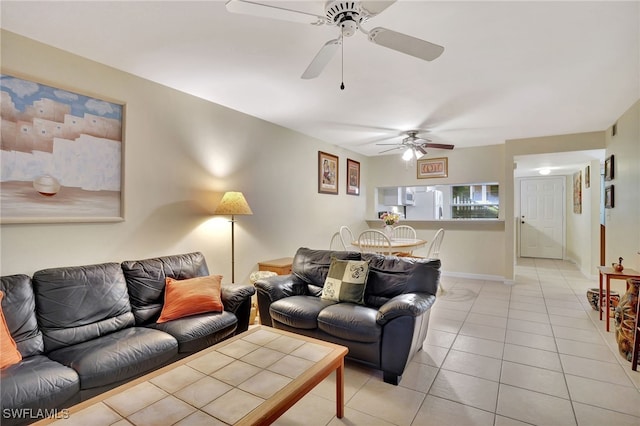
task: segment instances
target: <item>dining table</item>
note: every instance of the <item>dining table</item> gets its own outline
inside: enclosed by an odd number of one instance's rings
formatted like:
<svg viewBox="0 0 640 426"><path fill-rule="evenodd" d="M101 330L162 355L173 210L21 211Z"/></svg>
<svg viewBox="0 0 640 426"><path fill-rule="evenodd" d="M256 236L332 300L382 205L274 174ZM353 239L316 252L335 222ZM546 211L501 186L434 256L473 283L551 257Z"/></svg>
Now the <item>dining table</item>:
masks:
<svg viewBox="0 0 640 426"><path fill-rule="evenodd" d="M391 248L391 252L410 252L416 249L423 247L427 244L426 240L415 238L390 238ZM384 245L372 244L365 242L366 246L374 251L381 253L385 253L389 251L388 246ZM351 243L354 247L360 248L360 242L356 240Z"/></svg>

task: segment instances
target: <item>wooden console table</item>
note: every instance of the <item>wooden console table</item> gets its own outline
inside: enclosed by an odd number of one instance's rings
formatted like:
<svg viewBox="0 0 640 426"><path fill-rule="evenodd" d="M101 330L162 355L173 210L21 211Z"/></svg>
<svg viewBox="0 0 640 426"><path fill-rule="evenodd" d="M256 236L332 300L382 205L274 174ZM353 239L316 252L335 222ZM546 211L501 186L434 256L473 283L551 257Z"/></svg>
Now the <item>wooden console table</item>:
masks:
<svg viewBox="0 0 640 426"><path fill-rule="evenodd" d="M272 260L264 261L258 263L258 267L259 271L269 271L274 272L279 275L287 275L292 273L292 267L293 257L286 257L284 258L276 259Z"/></svg>
<svg viewBox="0 0 640 426"><path fill-rule="evenodd" d="M603 311L606 311L606 331L608 332L610 328L609 306L610 300L610 280L614 279L625 280L625 281L629 278L636 278L640 279L640 272L630 269L625 268L623 271L619 272L614 271L612 267L602 266L598 266L599 276L599 311L600 315L599 319L603 320Z"/></svg>

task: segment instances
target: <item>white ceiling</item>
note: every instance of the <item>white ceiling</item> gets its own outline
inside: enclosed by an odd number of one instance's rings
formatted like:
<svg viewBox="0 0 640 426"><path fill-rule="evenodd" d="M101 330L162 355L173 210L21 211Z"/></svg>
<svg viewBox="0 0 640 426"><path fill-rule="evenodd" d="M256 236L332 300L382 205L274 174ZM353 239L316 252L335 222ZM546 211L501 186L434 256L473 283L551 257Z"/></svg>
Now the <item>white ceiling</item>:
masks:
<svg viewBox="0 0 640 426"><path fill-rule="evenodd" d="M429 63L368 42L361 32L344 40L344 92L339 87L342 80L340 54L335 56L318 79L302 80L300 76L325 41L338 37L338 28L325 26L320 27L228 13L224 1L112 1L108 2L10 1L0 2L2 28L346 148L367 155L376 155L383 149L375 143L400 141L403 130L420 129L435 142L454 144L457 148L499 144L511 139L605 130L640 97L640 2L542 2L422 1L400 0L365 25L367 29L382 26L445 46L443 55ZM268 2L323 15L323 1Z"/></svg>

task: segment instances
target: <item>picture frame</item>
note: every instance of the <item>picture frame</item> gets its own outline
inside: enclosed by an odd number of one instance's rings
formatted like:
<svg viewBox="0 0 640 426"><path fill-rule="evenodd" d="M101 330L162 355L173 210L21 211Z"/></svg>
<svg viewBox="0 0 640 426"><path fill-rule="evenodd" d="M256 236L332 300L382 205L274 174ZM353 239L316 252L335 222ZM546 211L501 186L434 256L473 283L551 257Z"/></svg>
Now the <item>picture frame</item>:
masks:
<svg viewBox="0 0 640 426"><path fill-rule="evenodd" d="M3 172L0 178L1 205L0 210L0 223L120 222L124 220L123 168L124 160L123 146L125 107L124 103L10 73L0 72L0 89L9 107L1 110L3 129L0 145Z"/></svg>
<svg viewBox="0 0 640 426"><path fill-rule="evenodd" d="M581 170L573 174L573 212L577 214L582 214L582 172Z"/></svg>
<svg viewBox="0 0 640 426"><path fill-rule="evenodd" d="M606 181L610 181L614 179L614 155L611 155L605 159L604 173L604 177Z"/></svg>
<svg viewBox="0 0 640 426"><path fill-rule="evenodd" d="M584 187L586 188L590 188L590 167L588 164L585 169Z"/></svg>
<svg viewBox="0 0 640 426"><path fill-rule="evenodd" d="M615 196L614 185L608 185L610 186L605 187L605 208L610 209L615 207Z"/></svg>
<svg viewBox="0 0 640 426"><path fill-rule="evenodd" d="M448 177L448 158L446 157L437 158L421 159L417 161L417 179L440 178L444 178Z"/></svg>
<svg viewBox="0 0 640 426"><path fill-rule="evenodd" d="M318 151L318 193L338 195L339 173L339 157L325 152Z"/></svg>
<svg viewBox="0 0 640 426"><path fill-rule="evenodd" d="M360 196L360 162L347 158L347 169L346 190L346 194Z"/></svg>

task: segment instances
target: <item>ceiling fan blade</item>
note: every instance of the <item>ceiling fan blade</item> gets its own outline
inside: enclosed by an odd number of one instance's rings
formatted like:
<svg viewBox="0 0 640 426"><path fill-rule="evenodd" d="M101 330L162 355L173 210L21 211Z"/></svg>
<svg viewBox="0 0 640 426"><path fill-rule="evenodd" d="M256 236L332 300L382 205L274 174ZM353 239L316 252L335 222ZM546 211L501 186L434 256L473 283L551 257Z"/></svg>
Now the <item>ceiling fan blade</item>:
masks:
<svg viewBox="0 0 640 426"><path fill-rule="evenodd" d="M246 0L229 0L226 4L227 11L234 13L243 14L266 18L317 25L325 23L325 17L308 13L280 7L271 5L262 4L257 2Z"/></svg>
<svg viewBox="0 0 640 426"><path fill-rule="evenodd" d="M423 146L416 146L416 148L418 151L424 155L428 154L427 153L427 152L424 148Z"/></svg>
<svg viewBox="0 0 640 426"><path fill-rule="evenodd" d="M387 9L390 6L396 2L396 0L389 0L385 1L377 0L371 0L369 1L361 1L361 7L366 14L371 17L375 16Z"/></svg>
<svg viewBox="0 0 640 426"><path fill-rule="evenodd" d="M403 146L399 146L385 150L379 152L380 154L395 150L400 149L405 147Z"/></svg>
<svg viewBox="0 0 640 426"><path fill-rule="evenodd" d="M303 79L312 79L318 77L334 55L341 44L341 39L339 38L327 42L320 50L309 65L301 77Z"/></svg>
<svg viewBox="0 0 640 426"><path fill-rule="evenodd" d="M449 144L431 143L426 143L421 146L429 148L445 149L450 150L454 149L454 145Z"/></svg>
<svg viewBox="0 0 640 426"><path fill-rule="evenodd" d="M427 61L431 61L439 57L444 52L444 47L404 34L391 30L380 27L376 27L369 32L369 40L374 43Z"/></svg>

